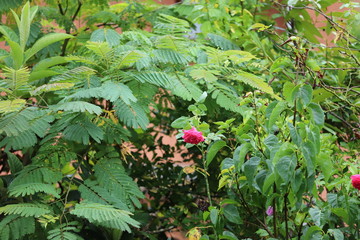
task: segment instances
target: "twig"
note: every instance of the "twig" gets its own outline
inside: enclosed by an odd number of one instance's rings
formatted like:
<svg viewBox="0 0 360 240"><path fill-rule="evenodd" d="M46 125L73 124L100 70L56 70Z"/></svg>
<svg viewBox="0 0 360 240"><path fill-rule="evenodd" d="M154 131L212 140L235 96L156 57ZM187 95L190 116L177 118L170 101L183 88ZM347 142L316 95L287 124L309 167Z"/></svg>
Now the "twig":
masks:
<svg viewBox="0 0 360 240"><path fill-rule="evenodd" d="M254 214L249 206L246 201L241 191L240 186L238 180L237 174L235 175L236 185L237 189L240 197L241 203L252 217L254 217L256 221L260 224L271 237L275 237L274 236L269 229L265 223L264 223Z"/></svg>

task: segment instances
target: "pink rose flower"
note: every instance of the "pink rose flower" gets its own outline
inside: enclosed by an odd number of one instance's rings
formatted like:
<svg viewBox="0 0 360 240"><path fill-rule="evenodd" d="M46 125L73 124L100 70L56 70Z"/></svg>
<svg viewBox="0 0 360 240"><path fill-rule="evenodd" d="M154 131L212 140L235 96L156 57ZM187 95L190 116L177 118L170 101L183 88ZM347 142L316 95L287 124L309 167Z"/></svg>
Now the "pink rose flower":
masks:
<svg viewBox="0 0 360 240"><path fill-rule="evenodd" d="M355 174L357 175L353 175L351 176L352 182L353 187L359 190L360 190L360 174Z"/></svg>
<svg viewBox="0 0 360 240"><path fill-rule="evenodd" d="M193 128L189 130L183 130L184 134L183 136L184 142L193 144L197 144L204 141L205 140L202 134L202 132L197 131L195 127L191 127Z"/></svg>

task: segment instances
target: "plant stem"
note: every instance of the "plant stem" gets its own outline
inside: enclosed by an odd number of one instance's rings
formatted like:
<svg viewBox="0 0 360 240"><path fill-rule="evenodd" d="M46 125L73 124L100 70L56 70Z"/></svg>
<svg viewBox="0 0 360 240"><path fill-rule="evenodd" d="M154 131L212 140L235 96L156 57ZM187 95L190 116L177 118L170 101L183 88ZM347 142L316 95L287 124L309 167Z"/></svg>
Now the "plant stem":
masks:
<svg viewBox="0 0 360 240"><path fill-rule="evenodd" d="M274 236L269 229L265 223L263 222L254 214L249 206L246 201L240 189L240 184L239 186L238 177L236 173L235 177L237 190L238 190L238 194L240 198L241 203L246 210L248 211L249 215L255 219L265 230L269 235L270 237L274 237Z"/></svg>
<svg viewBox="0 0 360 240"><path fill-rule="evenodd" d="M288 194L287 192L284 196L284 213L285 217L284 215L285 219L285 239L288 240L289 238L288 220L288 213L287 198Z"/></svg>
<svg viewBox="0 0 360 240"><path fill-rule="evenodd" d="M273 223L274 233L274 237L277 238L277 220L276 222L277 218L276 207L276 201L274 197L273 202ZM276 185L274 182L273 189L273 193L276 193Z"/></svg>
<svg viewBox="0 0 360 240"><path fill-rule="evenodd" d="M208 176L205 174L204 174L206 186L207 194L209 201L210 206L214 206L212 204L211 194L210 191L209 181L208 180ZM207 169L204 170L207 172Z"/></svg>

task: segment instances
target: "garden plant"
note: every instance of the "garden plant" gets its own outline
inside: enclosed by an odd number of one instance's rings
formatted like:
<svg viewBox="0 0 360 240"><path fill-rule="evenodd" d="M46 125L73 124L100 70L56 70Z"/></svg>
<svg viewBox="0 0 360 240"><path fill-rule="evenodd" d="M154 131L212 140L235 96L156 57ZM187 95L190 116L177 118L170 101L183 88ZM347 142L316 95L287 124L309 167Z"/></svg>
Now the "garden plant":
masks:
<svg viewBox="0 0 360 240"><path fill-rule="evenodd" d="M4 0L0 6L2 21L0 35L3 46L0 52L0 240L34 239L63 240L171 239L172 232L178 232L189 240L224 239L355 240L360 239L360 74L360 2L347 0L294 0L272 1L246 0L187 0L171 5L163 5L153 1L124 1L117 3L106 0L58 0L40 1ZM178 139L175 144L167 141L169 137Z"/></svg>

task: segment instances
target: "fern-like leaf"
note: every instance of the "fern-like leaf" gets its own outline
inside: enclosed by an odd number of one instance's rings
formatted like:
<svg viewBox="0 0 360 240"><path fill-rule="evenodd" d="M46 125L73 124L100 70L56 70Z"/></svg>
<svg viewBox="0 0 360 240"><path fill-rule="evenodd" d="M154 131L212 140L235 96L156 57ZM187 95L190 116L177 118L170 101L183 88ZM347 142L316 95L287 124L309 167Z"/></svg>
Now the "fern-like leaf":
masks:
<svg viewBox="0 0 360 240"><path fill-rule="evenodd" d="M173 85L171 89L171 92L176 95L183 98L184 99L189 101L193 99L195 101L201 96L202 92L198 86L192 81L184 77L179 75L178 78L174 78L173 81Z"/></svg>
<svg viewBox="0 0 360 240"><path fill-rule="evenodd" d="M119 99L115 103L115 107L114 105L115 112L119 119L126 125L130 127L136 128L140 127L144 129L146 129L149 123L149 120L146 113L140 104L136 103L127 104L123 101Z"/></svg>
<svg viewBox="0 0 360 240"><path fill-rule="evenodd" d="M90 137L96 141L96 142L100 143L103 138L104 133L102 129L93 123L88 120L85 120L81 122L80 121L72 124L66 127L63 133L65 139L81 143L85 145L89 144Z"/></svg>
<svg viewBox="0 0 360 240"><path fill-rule="evenodd" d="M160 14L154 27L154 32L159 34L161 35L165 35L170 34L176 36L183 36L188 32L190 31L190 25L188 21L164 14Z"/></svg>
<svg viewBox="0 0 360 240"><path fill-rule="evenodd" d="M77 67L73 69L69 70L62 74L58 76L53 77L50 82L53 83L57 83L64 82L69 83L67 82L74 83L84 80L83 79L83 77L88 77L95 74L95 70L91 68L84 66L80 66L82 67Z"/></svg>
<svg viewBox="0 0 360 240"><path fill-rule="evenodd" d="M60 197L55 188L55 187L49 184L39 183L24 183L26 184L16 185L17 186L12 185L12 187L9 187L9 195L12 196L17 197L21 196L23 197L27 195L33 195L38 192L43 192L47 194L53 195L54 197L58 198Z"/></svg>
<svg viewBox="0 0 360 240"><path fill-rule="evenodd" d="M129 87L121 83L116 83L109 81L104 84L100 87L93 88L87 89L81 89L79 90L75 93L71 95L66 97L65 99L73 99L94 98L100 98L108 100L112 102L114 102L120 98L121 99L125 102L125 103L130 104L130 102L136 102L137 100L133 94Z"/></svg>
<svg viewBox="0 0 360 240"><path fill-rule="evenodd" d="M126 68L132 66L138 61L142 58L146 56L147 55L141 52L142 51L135 50L131 50L133 51L129 51L122 53L122 55L116 64L118 69Z"/></svg>
<svg viewBox="0 0 360 240"><path fill-rule="evenodd" d="M74 83L69 83L63 82L61 83L55 83L45 84L35 89L31 94L34 95L40 95L41 93L66 89L70 88L74 86Z"/></svg>
<svg viewBox="0 0 360 240"><path fill-rule="evenodd" d="M226 109L235 112L240 112L241 114L241 109L238 104L239 104L239 100L235 92L230 89L230 88L223 84L217 83L213 83L211 88L208 90L212 90L212 98L216 99L217 104Z"/></svg>
<svg viewBox="0 0 360 240"><path fill-rule="evenodd" d="M258 77L257 76L250 73L245 72L241 71L238 71L238 74L234 75L233 76L234 79L238 80L247 84L253 87L271 95L273 97L278 100L281 100L281 98L274 94L273 90L262 78Z"/></svg>
<svg viewBox="0 0 360 240"><path fill-rule="evenodd" d="M13 214L17 214L24 217L28 217L30 216L34 217L38 217L42 215L51 213L51 211L47 205L43 204L42 204L20 203L18 204L11 204L1 207L0 208L0 213L7 215Z"/></svg>
<svg viewBox="0 0 360 240"><path fill-rule="evenodd" d="M94 114L99 115L102 113L102 109L98 106L87 102L81 101L74 101L72 102L67 102L59 105L55 105L54 110L54 111L65 110L63 111L82 112L88 112L91 114L96 113Z"/></svg>
<svg viewBox="0 0 360 240"><path fill-rule="evenodd" d="M136 207L140 207L141 205L138 198L143 198L144 196L140 190L135 182L126 174L124 169L121 163L118 158L111 159L103 159L96 164L94 168L97 181L101 187L103 187L107 189L115 194L127 204L130 209L133 209L133 203Z"/></svg>
<svg viewBox="0 0 360 240"><path fill-rule="evenodd" d="M11 182L10 187L14 189L19 185L30 183L40 183L53 184L61 180L62 176L61 172L56 172L50 169L51 168L44 167L37 165L33 164L27 166L22 170L18 173L17 177Z"/></svg>
<svg viewBox="0 0 360 240"><path fill-rule="evenodd" d="M132 74L134 78L143 83L146 82L162 87L167 88L170 84L171 86L171 80L169 76L166 73L162 72L154 72L150 71L152 72L146 72L136 73Z"/></svg>
<svg viewBox="0 0 360 240"><path fill-rule="evenodd" d="M3 240L14 240L21 239L26 235L31 234L35 232L35 221L33 217L23 217L19 215L9 215L4 218L0 223L0 239Z"/></svg>
<svg viewBox="0 0 360 240"><path fill-rule="evenodd" d="M185 65L189 63L191 61L190 58L182 54L170 49L157 49L159 50L154 50L153 53L155 57L156 61L160 62L161 63L165 63Z"/></svg>
<svg viewBox="0 0 360 240"><path fill-rule="evenodd" d="M115 31L111 29L97 29L91 34L90 41L95 42L107 42L111 48L112 47L117 46L120 42L121 36L120 38L120 34Z"/></svg>
<svg viewBox="0 0 360 240"><path fill-rule="evenodd" d="M127 205L123 200L124 196L120 197L117 195L115 191L110 191L105 187L103 187L99 186L97 181L86 180L81 186L80 184L79 190L81 194L81 197L87 201L106 205L111 205L115 207L123 210L130 211L130 209Z"/></svg>
<svg viewBox="0 0 360 240"><path fill-rule="evenodd" d="M25 107L26 101L27 100L21 99L13 99L15 100L10 100L0 101L0 113L6 113L19 111Z"/></svg>
<svg viewBox="0 0 360 240"><path fill-rule="evenodd" d="M12 153L8 152L6 152L6 153L8 157L8 163L10 167L11 174L15 174L19 172L23 169L23 165L22 163L16 155Z"/></svg>
<svg viewBox="0 0 360 240"><path fill-rule="evenodd" d="M71 214L81 217L85 218L92 223L103 226L111 228L119 229L119 230L131 232L130 226L139 227L139 223L130 217L131 213L130 212L114 208L114 207L97 203L83 202L75 205L75 209L71 211Z"/></svg>
<svg viewBox="0 0 360 240"><path fill-rule="evenodd" d="M207 36L212 44L216 47L217 47L223 50L236 50L240 49L238 46L229 40L221 36L215 34L209 33Z"/></svg>
<svg viewBox="0 0 360 240"><path fill-rule="evenodd" d="M21 68L16 70L12 68L6 67L3 68L4 76L7 78L3 79L7 82L9 88L15 91L16 90L20 90L25 86L27 86L29 78L30 72L28 68Z"/></svg>
<svg viewBox="0 0 360 240"><path fill-rule="evenodd" d="M80 231L78 227L79 225L79 223L74 221L74 222L65 223L58 226L54 229L48 232L47 240L83 240L83 238L76 234L76 233Z"/></svg>

